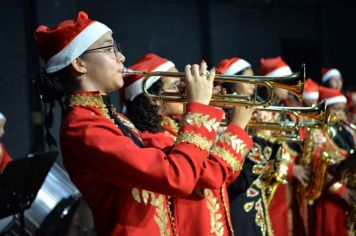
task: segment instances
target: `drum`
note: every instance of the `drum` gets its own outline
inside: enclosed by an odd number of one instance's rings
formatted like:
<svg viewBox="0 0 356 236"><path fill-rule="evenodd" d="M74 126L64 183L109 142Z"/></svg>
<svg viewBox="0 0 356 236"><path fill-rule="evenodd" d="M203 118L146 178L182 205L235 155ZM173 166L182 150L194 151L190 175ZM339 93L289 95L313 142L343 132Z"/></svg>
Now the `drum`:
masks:
<svg viewBox="0 0 356 236"><path fill-rule="evenodd" d="M81 196L79 191L70 180L69 176L67 174L60 166L55 163L52 167L48 174L35 199L30 208L26 210L24 215L25 219L25 231L26 235L55 235L56 228L62 227L62 231L64 223L69 226L69 222L74 213L75 210L79 203ZM19 219L17 219L15 224L17 229L11 229L17 231L20 226Z"/></svg>

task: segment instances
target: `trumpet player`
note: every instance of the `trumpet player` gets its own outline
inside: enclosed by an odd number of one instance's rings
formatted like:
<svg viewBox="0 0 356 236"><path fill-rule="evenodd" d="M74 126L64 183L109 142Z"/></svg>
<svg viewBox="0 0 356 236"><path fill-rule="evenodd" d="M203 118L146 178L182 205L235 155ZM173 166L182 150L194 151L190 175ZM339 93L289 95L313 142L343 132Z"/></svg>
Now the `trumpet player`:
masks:
<svg viewBox="0 0 356 236"><path fill-rule="evenodd" d="M233 117L233 121L221 135L209 150L209 156L204 163L194 190L188 197L164 196L167 206L169 219L172 223L175 235L200 235L205 236L234 235L231 225L229 214L229 202L226 187L240 172L244 159L243 153L247 152L252 145L252 141L243 129L249 121L252 111L244 108L236 108ZM175 140L179 139L179 127L177 122L174 118L183 114L183 102L167 102L163 100L154 101L144 95L141 87L132 87L141 80L143 76L126 76L125 80L126 84L123 91L126 99L127 115L142 132L142 139L145 145L152 146L164 150L174 145ZM172 62L155 54L149 53L130 66L130 69L149 72L162 71L176 73L178 71ZM168 77L152 77L146 87L153 95L158 95L162 92L179 92L180 78ZM210 121L204 116L197 115L193 116L185 115L181 121L193 122L205 127ZM202 61L202 68L206 68L206 63Z"/></svg>
<svg viewBox="0 0 356 236"><path fill-rule="evenodd" d="M125 56L118 49L112 35L112 30L104 24L89 18L88 14L82 11L73 19L67 19L52 27L41 25L36 29L35 40L39 55L45 62L45 73L39 82L43 101L52 106L57 101L62 104L62 99L66 99L61 127L61 147L64 163L73 182L81 192L92 211L96 229L98 235L153 235L174 235L173 223L170 219L165 196L187 197L193 192L201 174L204 170L206 161L216 137L215 129L222 117L222 111L209 106L212 95L215 72L213 68L207 76L207 65L187 65L185 69L188 93L187 97L188 101L185 118L182 122L174 145L165 150L151 146L146 146L142 143L141 132L137 130L130 120L115 110L108 98L109 93L116 91L124 86L124 68ZM232 148L232 162L238 171L239 156L234 148L242 149L241 142L234 142ZM231 148L228 144L221 144L220 148ZM217 156L215 160L223 163L226 161ZM207 122L201 123L202 117Z"/></svg>
<svg viewBox="0 0 356 236"><path fill-rule="evenodd" d="M343 85L343 81L342 76L339 70L335 68L330 68L324 67L326 68L322 68L322 76L321 81L322 81L321 85L328 88L332 88L337 89L340 91L342 91Z"/></svg>
<svg viewBox="0 0 356 236"><path fill-rule="evenodd" d="M281 183L274 188L274 194L270 201L268 208L273 231L275 236L284 235L292 235L293 227L292 196L292 184L290 183L294 177L300 182L304 184L309 180L310 170L302 165L295 163L296 158L300 155L300 150L298 146L287 142L282 142L278 155L274 157L276 160L274 174L277 175ZM272 76L280 76L292 74L290 67L283 61L281 57L277 57L275 58L262 58L260 61L260 71L261 75ZM288 91L281 89L275 89L275 93L277 97L277 101L280 105L283 100L288 99ZM280 116L277 114L272 116L272 121L286 121L286 117ZM274 136L272 132L269 136Z"/></svg>
<svg viewBox="0 0 356 236"><path fill-rule="evenodd" d="M269 158L272 153L263 152L263 150L268 150L273 144L262 138L257 135L253 135L254 145L251 150L246 156L240 175L231 183L228 189L230 203L231 221L236 235L272 235L268 214L267 207L265 203L264 191L263 186L258 178L261 173L256 171L258 166L260 170L267 168ZM236 57L222 60L217 67L218 74L227 75L253 75L253 71L251 65L244 59ZM250 96L254 94L255 87L253 84L239 83L225 83L221 85L228 90L226 91L230 94L234 93L239 95ZM226 115L228 120L231 119L231 110L227 110Z"/></svg>

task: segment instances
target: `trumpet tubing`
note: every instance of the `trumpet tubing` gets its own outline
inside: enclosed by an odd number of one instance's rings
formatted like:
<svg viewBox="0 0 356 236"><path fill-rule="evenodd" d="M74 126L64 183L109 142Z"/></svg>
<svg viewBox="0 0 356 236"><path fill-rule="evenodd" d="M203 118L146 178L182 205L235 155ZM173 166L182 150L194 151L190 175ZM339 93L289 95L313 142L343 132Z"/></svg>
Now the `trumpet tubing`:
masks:
<svg viewBox="0 0 356 236"><path fill-rule="evenodd" d="M325 117L326 107L325 100L319 104L315 106L307 107L288 107L270 106L266 108L258 108L255 110L259 111L272 112L277 113L281 113L293 115L296 117L296 120L292 122L285 121L279 122L259 122L255 121L249 122L248 127L254 129L261 129L281 131L293 131L299 128L301 123L300 117L307 117L317 121L315 124L320 124L324 123ZM292 140L296 141L300 139L294 136Z"/></svg>
<svg viewBox="0 0 356 236"><path fill-rule="evenodd" d="M267 98L262 101L257 101L257 93L252 99L247 96L233 95L213 95L211 101L211 105L222 106L244 106L248 107L255 106L269 106L274 100L273 88L280 88L285 89L292 93L301 99L303 94L305 75L305 66L303 63L301 70L297 73L288 76L278 77L251 76L235 75L225 75L217 74L214 80L218 82L239 83L244 83L253 84L257 86L262 86L267 88ZM152 99L157 99L165 101L180 102L187 102L185 92L170 93L164 92L158 95L151 94L147 91L146 84L149 79L154 76L163 77L169 77L184 78L186 77L185 73L179 72L163 72L159 71L151 72L124 70L123 72L123 76L134 75L139 75L144 77L142 83L142 90L145 95Z"/></svg>

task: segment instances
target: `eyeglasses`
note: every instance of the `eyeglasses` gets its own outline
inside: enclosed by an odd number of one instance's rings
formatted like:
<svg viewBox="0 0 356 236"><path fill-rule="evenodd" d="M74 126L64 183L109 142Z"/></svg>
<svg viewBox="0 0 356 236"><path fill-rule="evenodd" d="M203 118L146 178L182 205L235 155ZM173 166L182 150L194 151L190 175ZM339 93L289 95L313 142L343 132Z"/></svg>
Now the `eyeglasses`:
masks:
<svg viewBox="0 0 356 236"><path fill-rule="evenodd" d="M175 81L168 87L160 89L163 90L160 92L175 92L184 91L186 86L186 82L183 80L179 80Z"/></svg>
<svg viewBox="0 0 356 236"><path fill-rule="evenodd" d="M92 49L91 49L84 51L82 55L84 54L96 52L103 52L109 54L112 58L117 59L119 56L119 54L122 54L121 48L114 42L112 45L100 47Z"/></svg>

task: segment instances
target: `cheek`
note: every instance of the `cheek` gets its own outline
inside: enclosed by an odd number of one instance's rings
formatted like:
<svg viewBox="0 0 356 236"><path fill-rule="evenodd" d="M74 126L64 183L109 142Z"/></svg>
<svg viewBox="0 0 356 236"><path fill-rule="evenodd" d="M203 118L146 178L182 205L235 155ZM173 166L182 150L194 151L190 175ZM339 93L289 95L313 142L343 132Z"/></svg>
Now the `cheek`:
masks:
<svg viewBox="0 0 356 236"><path fill-rule="evenodd" d="M164 103L164 109L166 114L164 115L178 115L183 114L183 104L181 103Z"/></svg>

